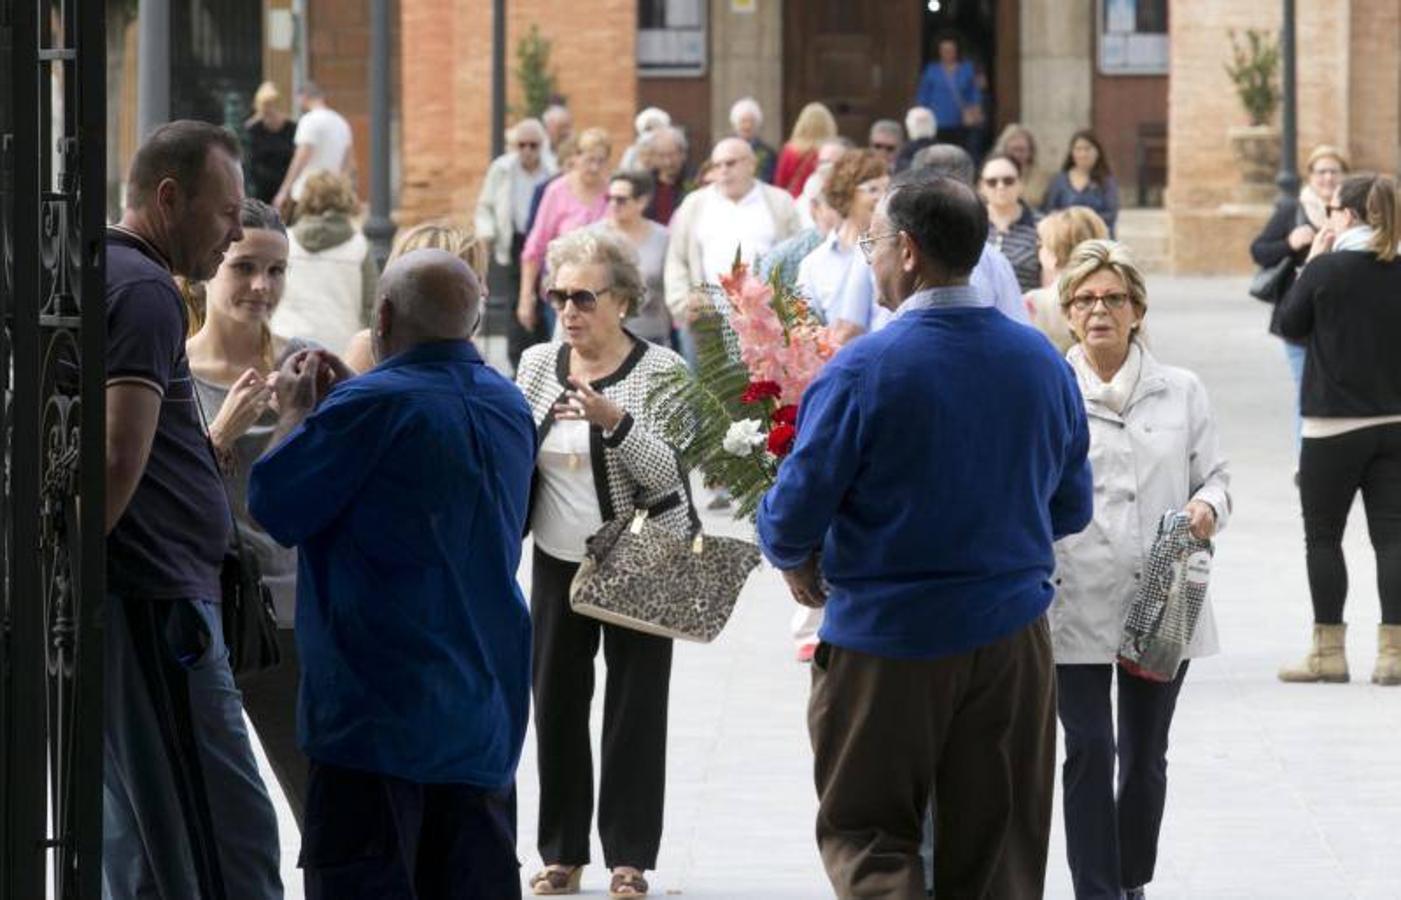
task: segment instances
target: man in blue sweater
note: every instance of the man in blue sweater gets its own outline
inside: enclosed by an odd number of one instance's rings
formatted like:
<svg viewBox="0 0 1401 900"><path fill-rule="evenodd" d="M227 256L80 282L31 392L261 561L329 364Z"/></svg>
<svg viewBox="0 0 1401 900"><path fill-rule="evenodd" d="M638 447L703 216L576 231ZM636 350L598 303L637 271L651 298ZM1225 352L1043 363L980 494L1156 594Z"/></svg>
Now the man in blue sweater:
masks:
<svg viewBox="0 0 1401 900"><path fill-rule="evenodd" d="M814 663L809 718L819 802L817 834L825 867L839 897L915 897L925 892L919 848L923 813L932 795L938 815L935 894L946 897L1037 897L1042 893L1052 804L1055 744L1053 660L1044 614L1052 598L1053 540L1085 528L1093 511L1087 423L1073 374L1039 333L1006 318L967 285L986 238L987 216L972 189L949 178L916 178L897 184L879 206L861 246L877 276L882 304L896 312L887 328L850 344L828 365L802 398L796 444L759 511L758 534L766 556L785 576L798 603L827 608ZM830 597L818 575L818 550Z"/></svg>
<svg viewBox="0 0 1401 900"><path fill-rule="evenodd" d="M342 363L318 350L290 357L276 379L280 419L269 450L251 471L249 509L279 543L300 548L296 627L302 670L298 714L299 740L311 762L301 856L308 900L376 900L415 897L509 900L521 896L515 849L515 772L524 739L529 702L530 618L516 579L535 451L535 429L527 402L513 384L487 367L469 339L481 317L483 293L472 271L456 256L440 250L419 250L403 255L382 274L374 333L377 368L348 381Z"/></svg>

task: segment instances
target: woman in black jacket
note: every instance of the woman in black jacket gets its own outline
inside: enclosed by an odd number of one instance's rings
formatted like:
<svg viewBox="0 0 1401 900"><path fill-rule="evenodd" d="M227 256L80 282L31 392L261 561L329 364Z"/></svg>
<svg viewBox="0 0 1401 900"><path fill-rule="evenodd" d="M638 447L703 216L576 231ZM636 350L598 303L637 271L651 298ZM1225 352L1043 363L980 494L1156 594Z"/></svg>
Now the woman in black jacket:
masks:
<svg viewBox="0 0 1401 900"><path fill-rule="evenodd" d="M1273 267L1287 256L1293 257L1294 263L1288 270L1277 294L1267 301L1274 304L1269 331L1279 337L1280 300L1287 294L1297 275L1298 268L1304 264L1316 235L1327 226L1327 207L1348 170L1347 160L1337 148L1330 145L1318 145L1309 156L1306 167L1307 181L1298 198L1281 197L1268 223L1250 246L1253 261L1262 268ZM1304 365L1305 344L1285 339L1284 346L1293 381L1296 442L1299 434L1299 412L1298 397Z"/></svg>
<svg viewBox="0 0 1401 900"><path fill-rule="evenodd" d="M1285 339L1307 342L1307 359L1303 377L1300 488L1305 529L1307 566L1315 620L1312 649L1299 666L1282 668L1279 678L1288 682L1347 682L1343 610L1348 584L1341 539L1355 494L1361 489L1376 557L1382 614L1373 683L1401 685L1401 352L1401 258L1397 258L1401 231L1396 180L1387 176L1359 175L1345 179L1330 207L1328 223L1315 240L1306 265L1280 306L1278 323Z"/></svg>

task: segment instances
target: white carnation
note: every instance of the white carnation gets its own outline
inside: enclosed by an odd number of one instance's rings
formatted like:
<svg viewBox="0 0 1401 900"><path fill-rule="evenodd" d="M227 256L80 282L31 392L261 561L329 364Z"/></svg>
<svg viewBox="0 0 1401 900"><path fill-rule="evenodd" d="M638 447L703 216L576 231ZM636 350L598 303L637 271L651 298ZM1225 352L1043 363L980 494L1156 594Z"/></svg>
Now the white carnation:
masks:
<svg viewBox="0 0 1401 900"><path fill-rule="evenodd" d="M747 457L758 447L765 443L766 437L760 421L755 419L745 419L731 424L722 442L723 449L729 454L740 457Z"/></svg>

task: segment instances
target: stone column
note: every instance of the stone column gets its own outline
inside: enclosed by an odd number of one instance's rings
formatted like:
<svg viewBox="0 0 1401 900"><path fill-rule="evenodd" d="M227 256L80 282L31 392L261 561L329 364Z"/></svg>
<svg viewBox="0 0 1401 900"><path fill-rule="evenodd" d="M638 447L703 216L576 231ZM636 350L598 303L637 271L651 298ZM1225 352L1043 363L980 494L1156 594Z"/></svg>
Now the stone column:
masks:
<svg viewBox="0 0 1401 900"><path fill-rule="evenodd" d="M782 37L783 33L783 3L778 0L762 0L753 4L754 12L734 13L730 0L710 0L711 118L712 137L717 140L729 132L729 112L733 102L745 96L753 96L764 111L763 138L774 147L779 147L784 137Z"/></svg>
<svg viewBox="0 0 1401 900"><path fill-rule="evenodd" d="M1058 168L1074 131L1092 124L1092 84L1094 65L1094 0L1022 0L1020 35L1021 41L1021 123L1031 129L1038 142L1038 166L1046 171Z"/></svg>

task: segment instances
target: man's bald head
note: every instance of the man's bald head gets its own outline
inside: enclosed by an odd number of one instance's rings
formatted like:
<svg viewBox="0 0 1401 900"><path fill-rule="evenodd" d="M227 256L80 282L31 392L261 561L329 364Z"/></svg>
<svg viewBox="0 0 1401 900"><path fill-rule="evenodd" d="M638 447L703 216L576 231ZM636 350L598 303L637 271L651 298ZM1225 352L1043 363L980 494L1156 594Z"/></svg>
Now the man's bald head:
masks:
<svg viewBox="0 0 1401 900"><path fill-rule="evenodd" d="M722 160L735 158L753 160L755 156L753 149L747 141L737 137L727 137L716 144L712 154L712 159L718 162Z"/></svg>
<svg viewBox="0 0 1401 900"><path fill-rule="evenodd" d="M458 256L440 249L420 249L403 254L386 267L379 282L379 308L377 312L378 357L383 359L422 343L470 338L479 319L482 297L481 284L472 269Z"/></svg>
<svg viewBox="0 0 1401 900"><path fill-rule="evenodd" d="M734 201L740 199L753 188L756 165L756 158L753 150L747 141L736 137L728 137L717 143L712 153L711 160L713 164L715 186L724 194Z"/></svg>

